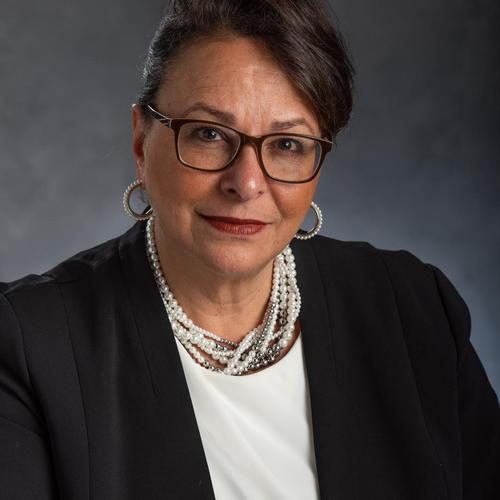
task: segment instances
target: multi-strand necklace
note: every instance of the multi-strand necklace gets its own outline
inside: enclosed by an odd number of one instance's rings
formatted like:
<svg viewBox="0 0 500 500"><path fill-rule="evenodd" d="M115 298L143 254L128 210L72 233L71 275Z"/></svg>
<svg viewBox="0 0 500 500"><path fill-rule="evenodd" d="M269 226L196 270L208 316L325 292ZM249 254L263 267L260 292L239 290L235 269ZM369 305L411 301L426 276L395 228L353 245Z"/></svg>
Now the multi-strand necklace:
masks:
<svg viewBox="0 0 500 500"><path fill-rule="evenodd" d="M253 329L238 343L225 339L194 324L178 303L168 285L161 268L155 241L154 216L148 220L146 228L146 248L149 261L174 334L197 362L207 369L229 375L240 375L273 363L280 353L289 343L293 335L301 304L300 294L297 284L294 258L289 245L274 259L272 286L271 292L262 323ZM203 352L208 355L208 359L200 353ZM225 367L220 368L214 361Z"/></svg>

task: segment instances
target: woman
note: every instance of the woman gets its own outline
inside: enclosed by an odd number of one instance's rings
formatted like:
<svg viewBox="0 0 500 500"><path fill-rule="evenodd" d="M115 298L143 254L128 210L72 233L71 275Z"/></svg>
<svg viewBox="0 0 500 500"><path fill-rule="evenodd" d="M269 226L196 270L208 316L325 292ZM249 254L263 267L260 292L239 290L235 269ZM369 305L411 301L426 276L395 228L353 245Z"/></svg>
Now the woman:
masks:
<svg viewBox="0 0 500 500"><path fill-rule="evenodd" d="M313 200L323 161L350 115L352 70L341 41L319 1L173 1L151 44L138 103L133 108L133 146L137 179L124 193L125 210L140 221L122 236L75 255L41 276L30 276L0 286L0 492L7 499L291 499L467 499L498 498L500 414L497 398L471 345L468 309L443 273L406 252L393 252L317 236L323 216ZM131 208L131 197L141 189L151 205L141 215ZM310 232L298 229L311 206L318 219Z"/></svg>

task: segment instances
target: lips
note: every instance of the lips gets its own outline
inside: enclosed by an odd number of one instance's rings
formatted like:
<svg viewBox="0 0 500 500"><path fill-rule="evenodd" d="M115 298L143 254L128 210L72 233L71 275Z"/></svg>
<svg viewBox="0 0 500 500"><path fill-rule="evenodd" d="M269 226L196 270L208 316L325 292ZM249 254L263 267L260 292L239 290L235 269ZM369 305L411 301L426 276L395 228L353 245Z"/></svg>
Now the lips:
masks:
<svg viewBox="0 0 500 500"><path fill-rule="evenodd" d="M219 215L213 216L201 215L201 217L209 223L213 227L219 231L237 236L250 236L261 231L266 227L267 223L254 219L241 219L232 217L218 216Z"/></svg>
<svg viewBox="0 0 500 500"><path fill-rule="evenodd" d="M217 216L212 216L202 215L204 218L216 221L224 222L229 224L244 225L265 225L266 223L262 221L253 219L241 219L229 217Z"/></svg>

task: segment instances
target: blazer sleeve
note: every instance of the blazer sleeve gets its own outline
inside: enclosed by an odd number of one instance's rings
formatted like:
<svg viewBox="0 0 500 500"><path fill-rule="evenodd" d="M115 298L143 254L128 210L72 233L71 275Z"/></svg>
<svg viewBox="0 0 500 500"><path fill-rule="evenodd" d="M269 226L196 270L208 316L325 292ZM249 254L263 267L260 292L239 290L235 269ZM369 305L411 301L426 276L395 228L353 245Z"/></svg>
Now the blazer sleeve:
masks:
<svg viewBox="0 0 500 500"><path fill-rule="evenodd" d="M470 340L471 321L467 306L445 275L437 267L427 264L433 271L442 302L444 306L457 348L457 362L459 406L458 410L462 444L463 488L463 500L487 500L500 499L500 409L497 397L490 383L479 358Z"/></svg>
<svg viewBox="0 0 500 500"><path fill-rule="evenodd" d="M31 387L29 371L26 361L22 332L13 309L8 299L0 290L0 493L0 497L11 500L53 500L57 498L48 442L40 409Z"/></svg>

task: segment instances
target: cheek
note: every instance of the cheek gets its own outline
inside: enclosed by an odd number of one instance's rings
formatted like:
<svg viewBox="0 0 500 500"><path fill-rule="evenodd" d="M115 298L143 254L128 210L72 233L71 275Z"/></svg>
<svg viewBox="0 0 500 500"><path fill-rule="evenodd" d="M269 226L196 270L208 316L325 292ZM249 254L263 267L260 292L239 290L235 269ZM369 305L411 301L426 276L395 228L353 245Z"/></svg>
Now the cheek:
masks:
<svg viewBox="0 0 500 500"><path fill-rule="evenodd" d="M305 216L309 208L315 192L316 186L316 182L300 185L283 186L275 196L276 203L279 208L283 219L291 224L299 224Z"/></svg>
<svg viewBox="0 0 500 500"><path fill-rule="evenodd" d="M173 172L178 166L175 150L166 143L166 141L160 139L157 134L151 131L151 136L148 138L145 149L145 167L146 185L150 190L154 186L165 184L167 179L171 176Z"/></svg>
<svg viewBox="0 0 500 500"><path fill-rule="evenodd" d="M161 206L177 204L177 199L183 196L185 190L182 181L182 165L179 164L176 155L175 150L152 133L149 139L145 153L145 185L153 206L157 212L161 210Z"/></svg>
<svg viewBox="0 0 500 500"><path fill-rule="evenodd" d="M213 188L212 184L201 173L184 166L178 162L175 151L163 145L160 147L150 148L146 157L145 181L147 190L153 207L156 212L184 224L188 223L192 211L198 202L208 196Z"/></svg>

